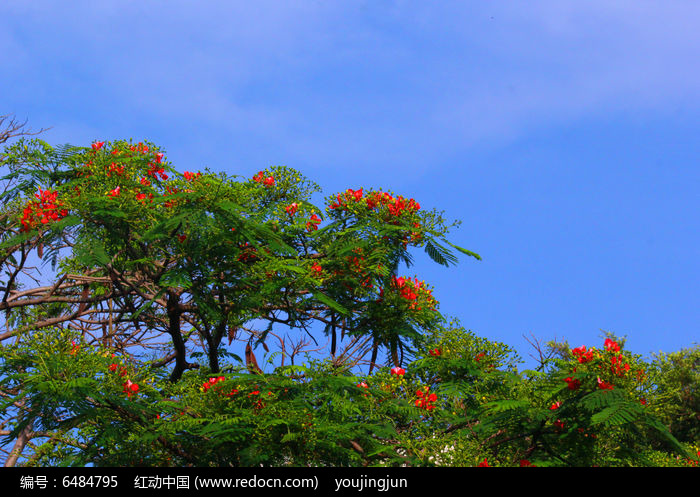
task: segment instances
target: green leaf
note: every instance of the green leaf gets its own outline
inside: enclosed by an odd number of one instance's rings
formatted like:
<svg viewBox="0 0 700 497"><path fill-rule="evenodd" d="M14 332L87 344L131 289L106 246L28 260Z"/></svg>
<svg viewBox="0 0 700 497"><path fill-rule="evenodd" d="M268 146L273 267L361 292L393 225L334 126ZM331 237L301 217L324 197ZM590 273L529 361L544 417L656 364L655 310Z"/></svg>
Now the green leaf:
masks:
<svg viewBox="0 0 700 497"><path fill-rule="evenodd" d="M347 309L337 302L321 292L317 291L311 290L311 292L316 299L332 308L334 310L344 315L348 315L350 313Z"/></svg>
<svg viewBox="0 0 700 497"><path fill-rule="evenodd" d="M450 251L433 240L426 242L425 250L432 260L444 266L448 267L450 263L455 264L459 261Z"/></svg>
<svg viewBox="0 0 700 497"><path fill-rule="evenodd" d="M110 258L105 249L104 245L97 240L93 240L91 245L87 247L83 246L75 246L75 252L77 261L87 266L93 266L106 267L110 262Z"/></svg>
<svg viewBox="0 0 700 497"><path fill-rule="evenodd" d="M478 254L461 247L453 244L446 240L442 240L446 243L464 254L475 258L478 260L482 260L482 257Z"/></svg>
<svg viewBox="0 0 700 497"><path fill-rule="evenodd" d="M606 425L620 425L633 422L637 419L642 412L641 407L629 402L621 402L610 406L595 414L591 418L591 424L594 425L602 423Z"/></svg>
<svg viewBox="0 0 700 497"><path fill-rule="evenodd" d="M189 273L181 269L173 269L163 274L158 282L159 286L170 287L175 287L185 289L189 289L192 285L192 281Z"/></svg>

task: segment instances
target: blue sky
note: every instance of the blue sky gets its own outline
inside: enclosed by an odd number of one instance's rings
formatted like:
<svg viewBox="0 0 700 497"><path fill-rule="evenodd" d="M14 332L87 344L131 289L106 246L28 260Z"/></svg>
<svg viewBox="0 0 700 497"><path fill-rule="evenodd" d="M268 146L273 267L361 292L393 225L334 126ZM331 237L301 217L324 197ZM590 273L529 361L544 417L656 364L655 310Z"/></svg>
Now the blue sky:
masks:
<svg viewBox="0 0 700 497"><path fill-rule="evenodd" d="M358 187L390 189L463 221L450 240L482 255L482 262L464 258L456 268L440 268L421 255L408 273L430 282L445 314L457 317L476 334L512 345L526 360L532 351L522 335L601 346L601 329L626 336L633 352L674 351L699 341L700 153L700 2L692 1L435 1L122 1L3 1L0 5L0 114L12 113L35 129L51 127L41 138L53 143L87 144L97 139L148 139L161 145L179 172L205 168L249 176L272 164L294 167L322 186L325 195Z"/></svg>

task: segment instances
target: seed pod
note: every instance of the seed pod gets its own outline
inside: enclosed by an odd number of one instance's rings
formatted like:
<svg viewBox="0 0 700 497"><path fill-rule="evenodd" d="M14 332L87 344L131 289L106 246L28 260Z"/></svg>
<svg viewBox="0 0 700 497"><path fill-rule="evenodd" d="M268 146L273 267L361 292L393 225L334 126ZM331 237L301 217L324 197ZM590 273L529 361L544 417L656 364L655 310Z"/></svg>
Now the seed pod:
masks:
<svg viewBox="0 0 700 497"><path fill-rule="evenodd" d="M40 259L43 258L43 244L41 241L37 246L37 252L38 256Z"/></svg>
<svg viewBox="0 0 700 497"><path fill-rule="evenodd" d="M258 365L250 343L246 345L245 355L246 367L252 372L258 373L262 373L262 371Z"/></svg>
<svg viewBox="0 0 700 497"><path fill-rule="evenodd" d="M229 327L227 334L228 339L228 343L230 346L232 342L236 337L237 331L237 327Z"/></svg>
<svg viewBox="0 0 700 497"><path fill-rule="evenodd" d="M89 286L85 283L81 296L81 300L86 300L89 296ZM79 308L79 314L82 314L86 309L89 303L85 302L81 302Z"/></svg>

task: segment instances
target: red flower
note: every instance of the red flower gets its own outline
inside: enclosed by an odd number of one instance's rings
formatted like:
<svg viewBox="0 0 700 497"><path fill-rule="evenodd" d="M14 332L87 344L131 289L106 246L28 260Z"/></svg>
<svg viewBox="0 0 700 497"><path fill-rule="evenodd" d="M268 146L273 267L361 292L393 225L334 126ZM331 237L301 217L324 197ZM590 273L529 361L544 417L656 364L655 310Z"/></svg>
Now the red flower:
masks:
<svg viewBox="0 0 700 497"><path fill-rule="evenodd" d="M487 462L487 458L484 459L484 460L477 465L477 467L489 467L488 460Z"/></svg>
<svg viewBox="0 0 700 497"><path fill-rule="evenodd" d="M580 386L580 380L576 379L572 379L570 376L563 381L567 382L568 388L571 390L577 390Z"/></svg>
<svg viewBox="0 0 700 497"><path fill-rule="evenodd" d="M125 169L123 165L118 166L118 165L113 162L110 164L109 171L111 172L107 173L108 178L111 174L109 173L115 173L120 176L123 175Z"/></svg>
<svg viewBox="0 0 700 497"><path fill-rule="evenodd" d="M322 271L322 267L315 262L314 263L312 266L312 270L317 274L315 275L320 275Z"/></svg>
<svg viewBox="0 0 700 497"><path fill-rule="evenodd" d="M367 383L363 382L361 382L356 385L359 386L357 387L366 388L364 389L369 388Z"/></svg>
<svg viewBox="0 0 700 497"><path fill-rule="evenodd" d="M577 357L580 363L584 363L592 361L593 357L593 349L586 351L585 345L574 349L573 348L571 352L574 357Z"/></svg>
<svg viewBox="0 0 700 497"><path fill-rule="evenodd" d="M618 343L608 338L604 341L604 346L606 350L609 350L614 352L618 352L620 349L620 347Z"/></svg>
<svg viewBox="0 0 700 497"><path fill-rule="evenodd" d="M561 407L561 402L557 401L551 405L549 409L551 410L555 410Z"/></svg>
<svg viewBox="0 0 700 497"><path fill-rule="evenodd" d="M113 197L119 196L120 194L120 186L117 186L115 189L111 190L108 194L108 196Z"/></svg>
<svg viewBox="0 0 700 497"><path fill-rule="evenodd" d="M314 231L318 229L318 224L320 224L321 220L316 214L312 214L312 215L309 222L307 222L307 230L310 231Z"/></svg>
<svg viewBox="0 0 700 497"><path fill-rule="evenodd" d="M346 196L347 198L354 197L354 198L356 202L361 200L363 195L363 190L361 187L360 189L355 191L356 190L348 189L346 191Z"/></svg>
<svg viewBox="0 0 700 497"><path fill-rule="evenodd" d="M297 212L299 203L294 202L285 208L286 212L291 216L292 216Z"/></svg>
<svg viewBox="0 0 700 497"><path fill-rule="evenodd" d="M391 369L391 374L394 375L399 376L403 376L405 373L405 369L399 367L395 367Z"/></svg>
<svg viewBox="0 0 700 497"><path fill-rule="evenodd" d="M215 378L213 377L211 378L202 385L204 391L208 391L211 387L217 383L225 381L226 378L224 376L220 376Z"/></svg>
<svg viewBox="0 0 700 497"><path fill-rule="evenodd" d="M263 184L266 186L273 186L275 183L274 177L273 176L269 176L269 177L264 179Z"/></svg>
<svg viewBox="0 0 700 497"><path fill-rule="evenodd" d="M201 176L201 173L195 173L197 174L187 171L183 173L183 175L186 180L191 181L200 176Z"/></svg>
<svg viewBox="0 0 700 497"><path fill-rule="evenodd" d="M103 141L101 142L94 142L92 145L92 149L96 151L100 149L101 149L105 142Z"/></svg>
<svg viewBox="0 0 700 497"><path fill-rule="evenodd" d="M437 399L437 395L434 393L429 393L427 386L425 391L421 390L416 391L416 395L418 398L415 402L415 406L425 409L429 411L435 409L434 403Z"/></svg>
<svg viewBox="0 0 700 497"><path fill-rule="evenodd" d="M441 351L437 348L430 350L429 353L432 356L439 356L441 355Z"/></svg>
<svg viewBox="0 0 700 497"><path fill-rule="evenodd" d="M598 377L597 380L598 384L600 389L607 390L611 390L614 388L613 385L606 382Z"/></svg>
<svg viewBox="0 0 700 497"><path fill-rule="evenodd" d="M128 395L126 396L130 398L133 394L138 393L139 389L139 385L135 383L130 380L128 380L124 383L123 387L123 391Z"/></svg>
<svg viewBox="0 0 700 497"><path fill-rule="evenodd" d="M520 467L535 467L529 460L525 459L521 460L520 461Z"/></svg>

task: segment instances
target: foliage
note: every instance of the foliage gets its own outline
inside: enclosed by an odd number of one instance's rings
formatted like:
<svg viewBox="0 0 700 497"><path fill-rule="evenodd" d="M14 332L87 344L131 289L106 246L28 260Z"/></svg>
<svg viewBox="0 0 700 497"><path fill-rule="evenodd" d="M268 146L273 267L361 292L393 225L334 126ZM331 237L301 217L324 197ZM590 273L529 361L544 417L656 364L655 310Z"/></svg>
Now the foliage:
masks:
<svg viewBox="0 0 700 497"><path fill-rule="evenodd" d="M399 273L402 265L413 263L409 248L422 248L433 261L449 267L458 261L452 250L480 260L479 256L446 240L449 227L439 212L423 210L418 202L384 190L349 189L326 198L324 210L311 203L318 186L290 168L273 167L239 180L210 172L177 174L158 147L148 142L96 142L90 147L52 147L38 140L21 140L4 151L3 164L8 167L0 233L0 259L4 272L0 308L5 314L5 330L0 336L0 407L9 462L28 465L263 466L455 465L552 466L685 465L697 462L698 349L658 356L652 364L624 350L624 341L609 335L601 349L560 345L537 371L519 371L520 358L509 346L482 338L441 314L431 287L422 280ZM29 253L52 265L52 280L43 284L28 262Z"/></svg>

